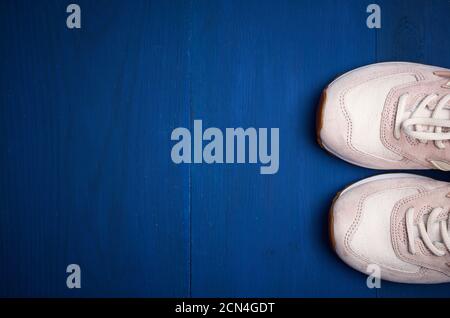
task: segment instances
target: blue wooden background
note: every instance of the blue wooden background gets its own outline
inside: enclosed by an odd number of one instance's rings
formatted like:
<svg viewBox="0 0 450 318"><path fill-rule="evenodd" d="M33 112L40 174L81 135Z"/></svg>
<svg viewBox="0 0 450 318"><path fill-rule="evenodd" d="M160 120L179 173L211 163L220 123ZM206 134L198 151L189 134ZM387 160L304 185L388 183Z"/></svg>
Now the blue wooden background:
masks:
<svg viewBox="0 0 450 318"><path fill-rule="evenodd" d="M0 11L0 297L170 296L199 297L226 296L329 297L450 296L450 285L424 286L383 282L380 290L367 289L364 276L347 267L329 250L327 232L327 211L334 193L354 181L379 172L348 165L320 150L315 141L315 110L321 89L339 74L365 64L393 60L412 61L450 67L449 19L450 0L378 0L374 1L314 0L281 1L253 0L132 1L76 0L82 11L82 30L70 30L65 27L67 0L30 1L1 0ZM194 119L202 119L205 127L280 127L280 171L275 175L260 175L256 165L175 165L170 159L172 129L192 126ZM382 29L376 30L366 28L366 6L375 1L382 9ZM82 270L82 289L70 290L66 287L66 265L78 263ZM450 176L439 172L419 172L449 182Z"/></svg>

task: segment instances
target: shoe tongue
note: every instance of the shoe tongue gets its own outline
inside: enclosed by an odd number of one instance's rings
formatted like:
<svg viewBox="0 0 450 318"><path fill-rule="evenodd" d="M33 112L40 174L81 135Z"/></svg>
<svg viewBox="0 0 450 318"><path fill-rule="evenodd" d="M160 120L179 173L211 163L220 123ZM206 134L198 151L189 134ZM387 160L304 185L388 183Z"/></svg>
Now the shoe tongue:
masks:
<svg viewBox="0 0 450 318"><path fill-rule="evenodd" d="M440 242L442 241L442 237L440 231L440 226L439 222L435 222L427 226L427 222L429 217L429 213L424 219L425 225L427 229L427 232L432 242Z"/></svg>
<svg viewBox="0 0 450 318"><path fill-rule="evenodd" d="M424 216L424 221L427 231L428 235L430 239L434 244L438 243L437 247L439 248L439 245L445 246L444 245L440 228L440 221L436 221L430 224L430 226L427 226L427 224L430 214L428 214Z"/></svg>
<svg viewBox="0 0 450 318"><path fill-rule="evenodd" d="M407 115L408 119L414 112L414 117L432 118L435 107L439 104L439 99L436 99L430 102L427 107L421 108L423 109L418 110L419 105L421 102L427 95L423 94L419 94L412 98L411 103L407 107ZM440 110L437 118L442 119L450 119L450 102L447 106ZM416 131L427 131L434 128L430 126L426 125L416 125Z"/></svg>

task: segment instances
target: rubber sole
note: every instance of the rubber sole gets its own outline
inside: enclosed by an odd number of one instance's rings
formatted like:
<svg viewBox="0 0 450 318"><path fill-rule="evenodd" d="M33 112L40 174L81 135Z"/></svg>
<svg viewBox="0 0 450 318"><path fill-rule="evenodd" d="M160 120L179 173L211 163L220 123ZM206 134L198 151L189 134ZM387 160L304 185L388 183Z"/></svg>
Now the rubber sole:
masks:
<svg viewBox="0 0 450 318"><path fill-rule="evenodd" d="M335 203L341 194L340 190L339 192L337 192L332 201L332 203L329 211L328 220L328 229L329 239L329 243L333 251L336 252L336 242L334 234L334 207Z"/></svg>
<svg viewBox="0 0 450 318"><path fill-rule="evenodd" d="M327 88L325 88L322 93L320 99L319 104L317 108L316 121L316 138L318 143L321 148L326 150L326 149L323 145L322 138L321 140L320 133L323 126L323 112L327 97Z"/></svg>
<svg viewBox="0 0 450 318"><path fill-rule="evenodd" d="M333 156L352 164L358 166L375 169L380 169L375 167L368 167L352 161L348 159L344 158L338 153L329 148L323 141L321 137L321 131L323 126L324 120L323 116L324 114L324 110L327 100L327 92L328 86L323 91L320 98L319 104L317 108L316 121L316 139L319 146L323 149L329 154L333 155Z"/></svg>

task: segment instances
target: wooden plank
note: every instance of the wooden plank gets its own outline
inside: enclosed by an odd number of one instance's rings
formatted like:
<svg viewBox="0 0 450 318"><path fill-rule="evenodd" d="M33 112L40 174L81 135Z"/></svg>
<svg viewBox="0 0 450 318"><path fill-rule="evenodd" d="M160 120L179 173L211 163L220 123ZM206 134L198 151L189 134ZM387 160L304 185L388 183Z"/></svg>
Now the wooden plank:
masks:
<svg viewBox="0 0 450 318"><path fill-rule="evenodd" d="M194 1L191 56L192 64L193 119L202 119L204 127L217 127L223 130L227 127L276 127L280 128L280 169L276 175L260 175L258 165L194 165L192 169L192 296L275 296L279 297L346 296L374 297L376 292L366 287L364 276L348 268L336 257L328 246L327 225L327 212L334 194L344 186L374 172L350 165L330 156L319 148L315 140L315 112L321 89L338 74L375 60L375 34L365 26L366 6L358 1Z"/></svg>
<svg viewBox="0 0 450 318"><path fill-rule="evenodd" d="M382 10L382 29L377 31L366 28L366 3L358 0L290 1L249 0L139 1L76 1L82 7L82 30L68 30L65 26L65 3L56 0L36 1L0 1L0 88L0 186L0 296L150 296L226 296L327 297L450 296L447 286L410 286L383 282L381 290L368 290L364 277L341 262L328 247L327 212L334 194L350 183L379 172L350 165L320 150L315 141L315 111L321 89L339 74L375 61L408 60L450 67L445 21L450 3L445 0L379 0ZM276 175L261 175L257 164L210 165L206 164L174 165L170 159L170 134L175 127L192 127L194 119L202 119L204 128L280 128L280 169ZM81 264L82 290L67 290L65 267L71 263ZM419 172L449 182L450 176L437 172Z"/></svg>
<svg viewBox="0 0 450 318"><path fill-rule="evenodd" d="M170 159L170 132L175 127L188 124L188 47L189 3L182 1L77 1L82 10L82 30L66 29L66 1L2 1L1 19L0 82L2 89L0 100L1 153L0 194L0 296L187 296L189 292L189 221L188 166L174 166ZM82 289L70 291L66 286L66 266L71 263L80 264L82 272Z"/></svg>

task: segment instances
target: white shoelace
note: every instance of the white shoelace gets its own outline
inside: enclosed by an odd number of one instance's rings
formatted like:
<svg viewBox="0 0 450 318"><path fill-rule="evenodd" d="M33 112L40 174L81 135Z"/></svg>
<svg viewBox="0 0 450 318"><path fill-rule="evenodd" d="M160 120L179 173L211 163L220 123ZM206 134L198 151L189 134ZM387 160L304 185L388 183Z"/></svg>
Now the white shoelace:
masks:
<svg viewBox="0 0 450 318"><path fill-rule="evenodd" d="M443 256L447 253L436 247L435 242L430 237L430 233L433 226L436 226L436 223L439 222L439 230L442 241L446 248L450 251L450 238L449 234L450 222L450 217L444 220L437 220L439 216L444 210L443 208L434 208L429 215L426 228L424 222L423 217L419 220L417 224L418 228L418 235L422 240L425 245L434 255L439 256ZM416 254L415 242L414 227L414 208L409 208L406 213L406 228L408 239L408 244L410 253Z"/></svg>
<svg viewBox="0 0 450 318"><path fill-rule="evenodd" d="M442 132L442 128L450 128L450 118L448 118L448 114L449 106L446 105L450 102L450 94L444 95L433 109L428 105L433 101L440 97L438 94L427 95L413 111L406 111L406 107L409 94L404 94L399 98L395 122L394 132L394 136L397 140L400 139L400 134L402 127L405 134L424 143L428 141L434 141L437 148L444 149L445 147L443 140L450 140L450 132ZM442 115L447 115L447 118L442 118ZM447 113L443 111L447 109Z"/></svg>

